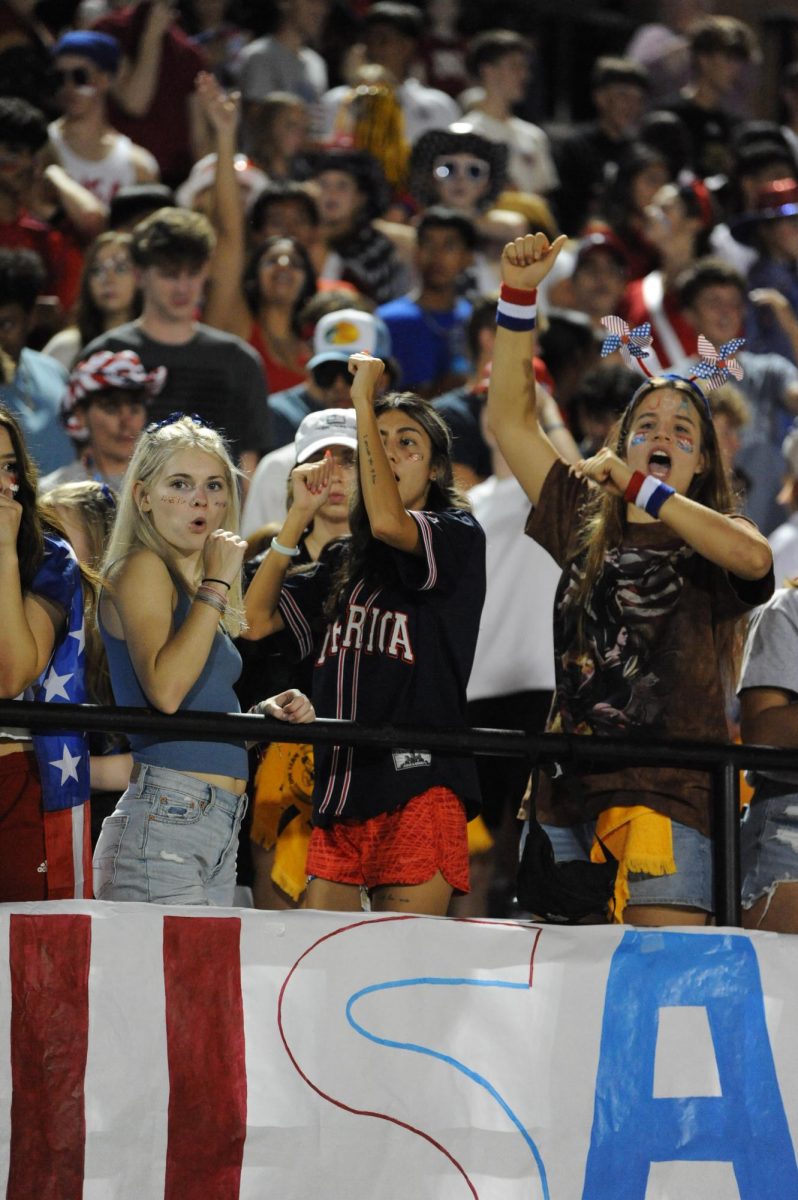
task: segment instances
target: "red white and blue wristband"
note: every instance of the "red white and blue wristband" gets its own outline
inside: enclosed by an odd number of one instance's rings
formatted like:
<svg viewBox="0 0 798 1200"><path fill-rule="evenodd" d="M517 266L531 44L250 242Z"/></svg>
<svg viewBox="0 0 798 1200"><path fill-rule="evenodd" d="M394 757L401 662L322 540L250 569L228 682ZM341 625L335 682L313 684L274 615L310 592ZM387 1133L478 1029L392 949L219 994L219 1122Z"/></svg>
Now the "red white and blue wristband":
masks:
<svg viewBox="0 0 798 1200"><path fill-rule="evenodd" d="M515 332L525 332L534 331L536 324L536 305L537 289L516 289L502 283L500 290L496 318L497 325Z"/></svg>
<svg viewBox="0 0 798 1200"><path fill-rule="evenodd" d="M632 476L622 498L628 503L632 503L653 518L658 519L660 509L667 499L674 494L675 489L651 475L647 475L640 471L635 471Z"/></svg>

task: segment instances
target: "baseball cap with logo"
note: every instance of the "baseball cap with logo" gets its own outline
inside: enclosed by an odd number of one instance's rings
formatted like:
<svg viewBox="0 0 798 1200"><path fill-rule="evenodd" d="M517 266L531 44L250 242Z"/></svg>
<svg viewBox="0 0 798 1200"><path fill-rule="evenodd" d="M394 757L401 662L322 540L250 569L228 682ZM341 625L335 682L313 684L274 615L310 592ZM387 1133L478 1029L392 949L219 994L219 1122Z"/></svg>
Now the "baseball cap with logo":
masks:
<svg viewBox="0 0 798 1200"><path fill-rule="evenodd" d="M316 326L313 339L314 355L307 364L307 369L312 370L325 361L347 361L351 354L364 351L385 361L392 353L390 334L382 319L371 314L354 309L342 309L323 316Z"/></svg>
<svg viewBox="0 0 798 1200"><path fill-rule="evenodd" d="M318 451L332 445L342 445L353 449L357 449L356 415L353 409L328 408L308 414L298 427L295 439L296 464L301 464Z"/></svg>

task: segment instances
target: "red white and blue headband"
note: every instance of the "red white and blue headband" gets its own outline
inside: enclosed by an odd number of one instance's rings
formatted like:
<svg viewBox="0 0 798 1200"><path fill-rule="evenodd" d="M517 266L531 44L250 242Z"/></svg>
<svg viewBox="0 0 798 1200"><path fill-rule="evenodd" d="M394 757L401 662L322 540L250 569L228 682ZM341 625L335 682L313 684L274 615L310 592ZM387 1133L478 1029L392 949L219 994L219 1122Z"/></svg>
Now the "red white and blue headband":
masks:
<svg viewBox="0 0 798 1200"><path fill-rule="evenodd" d="M605 357L618 350L626 365L632 369L636 367L654 384L678 381L689 386L692 392L702 399L707 413L711 420L711 410L704 388L708 391L720 387L731 378L742 380L744 372L735 355L745 344L745 338L734 338L717 348L703 335L698 336L699 361L692 376L684 376L677 373L666 373L656 376L651 372L645 362L650 350L652 339L651 325L648 321L632 329L621 317L611 315L601 318L601 324L609 331L603 342L601 356ZM644 388L635 393L630 403L634 403ZM703 383L703 388L698 386L698 379Z"/></svg>

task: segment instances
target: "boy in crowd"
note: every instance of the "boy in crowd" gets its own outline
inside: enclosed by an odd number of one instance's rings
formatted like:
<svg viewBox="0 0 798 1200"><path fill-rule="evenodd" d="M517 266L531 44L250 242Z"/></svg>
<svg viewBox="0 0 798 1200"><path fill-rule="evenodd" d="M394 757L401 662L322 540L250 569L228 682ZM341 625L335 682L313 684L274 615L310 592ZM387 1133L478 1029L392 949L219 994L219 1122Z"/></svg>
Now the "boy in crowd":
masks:
<svg viewBox="0 0 798 1200"><path fill-rule="evenodd" d="M0 249L0 348L13 363L13 375L0 384L0 400L16 417L23 431L27 448L41 473L51 472L73 460L72 448L60 421L59 406L68 378L66 370L57 360L27 347L26 342L33 325L33 316L38 296L44 285L45 274L40 258L29 249Z"/></svg>
<svg viewBox="0 0 798 1200"><path fill-rule="evenodd" d="M403 387L428 398L437 396L462 384L470 371L466 341L466 326L471 313L471 303L458 295L458 282L472 262L477 242L476 230L471 220L457 211L434 206L426 210L418 226L417 260L421 283L419 290L380 307L377 313L385 322L390 332L394 355L400 368Z"/></svg>
<svg viewBox="0 0 798 1200"><path fill-rule="evenodd" d="M469 72L484 91L484 97L465 117L476 132L491 140L507 145L509 152L509 180L514 189L545 195L556 187L558 180L547 135L538 127L513 115L514 106L521 102L526 95L530 77L531 47L523 36L508 29L495 29L480 34L470 43L467 62Z"/></svg>
<svg viewBox="0 0 798 1200"><path fill-rule="evenodd" d="M193 413L225 432L243 471L249 476L269 444L267 387L258 355L238 337L211 328L195 320L201 302L215 240L213 229L202 214L166 207L157 211L134 228L131 248L142 288L142 313L139 319L118 327L96 339L83 351L86 359L99 350L134 350L148 372L163 366L168 372L166 384L152 405L152 418L159 421L175 410Z"/></svg>

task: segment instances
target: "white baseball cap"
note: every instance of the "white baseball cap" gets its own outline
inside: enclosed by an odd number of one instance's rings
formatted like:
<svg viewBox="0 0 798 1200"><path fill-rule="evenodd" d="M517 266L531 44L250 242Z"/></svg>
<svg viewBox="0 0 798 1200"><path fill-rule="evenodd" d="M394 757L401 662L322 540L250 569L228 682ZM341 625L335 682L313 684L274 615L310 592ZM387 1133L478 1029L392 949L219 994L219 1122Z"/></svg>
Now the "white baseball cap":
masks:
<svg viewBox="0 0 798 1200"><path fill-rule="evenodd" d="M308 414L299 425L295 438L295 449L296 463L301 464L319 450L334 445L342 445L353 449L357 449L356 415L354 409L326 408Z"/></svg>
<svg viewBox="0 0 798 1200"><path fill-rule="evenodd" d="M366 312L348 308L325 314L316 325L313 340L314 355L306 366L310 370L325 361L347 361L354 352L365 352L374 355L384 361L391 355L391 342L389 330L382 319Z"/></svg>

